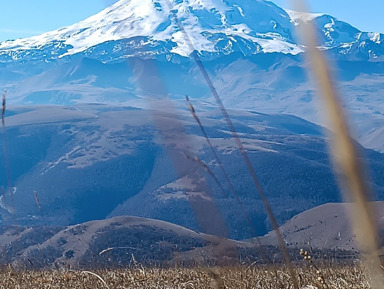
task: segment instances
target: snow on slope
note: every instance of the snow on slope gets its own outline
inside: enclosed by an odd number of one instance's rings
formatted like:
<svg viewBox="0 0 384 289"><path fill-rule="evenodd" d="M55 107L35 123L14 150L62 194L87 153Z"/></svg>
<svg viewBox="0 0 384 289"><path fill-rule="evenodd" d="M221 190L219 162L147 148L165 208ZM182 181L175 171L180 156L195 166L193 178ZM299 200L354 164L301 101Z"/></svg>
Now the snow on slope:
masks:
<svg viewBox="0 0 384 289"><path fill-rule="evenodd" d="M286 10L291 19L295 26L300 26L302 23L311 22L314 24L318 31L319 40L321 45L323 49L333 48L342 44L355 42L358 38L358 34L362 32L349 24L338 19L332 16L322 13L309 13Z"/></svg>
<svg viewBox="0 0 384 289"><path fill-rule="evenodd" d="M382 46L384 36L380 33L363 32L349 24L329 15L321 13L306 13L287 10L286 11L295 26L300 26L302 23L311 22L315 25L319 39L320 45L322 49L338 49L337 53L340 55L346 55L348 60L357 59L362 60L360 59L375 61L383 61L383 52L384 50Z"/></svg>
<svg viewBox="0 0 384 289"><path fill-rule="evenodd" d="M99 13L79 23L37 36L23 39L7 41L0 44L0 53L5 52L15 60L19 59L19 55L11 52L35 49L43 49L47 46L52 47L46 54L53 57L61 57L78 53L102 43L137 37L149 37L139 43L143 46L149 45L157 41L171 41L174 45L171 52L183 56L188 56L191 51L173 18L166 0L120 0ZM263 52L278 52L296 54L302 51L300 47L293 42L291 35L292 26L289 17L285 11L268 1L257 0L253 1L237 0L212 0L206 1L196 0L172 1L173 9L185 27L197 51L218 52L218 42L226 41L221 45L230 50L239 37L245 40L257 43Z"/></svg>
<svg viewBox="0 0 384 289"><path fill-rule="evenodd" d="M120 0L99 13L79 23L33 37L8 41L0 43L0 62L29 61L48 61L74 55L89 57L103 62L118 61L130 57L157 58L169 61L174 56L189 57L191 50L172 15L176 14L185 28L196 50L208 58L231 54L238 51L247 56L254 54L276 52L295 55L303 51L302 45L294 37L296 26L303 22L313 22L318 30L320 45L323 49L334 49L336 54L377 61L384 58L383 36L378 33L364 33L347 23L325 14L307 14L283 9L268 1L258 0L170 0L171 8L168 4L168 0Z"/></svg>

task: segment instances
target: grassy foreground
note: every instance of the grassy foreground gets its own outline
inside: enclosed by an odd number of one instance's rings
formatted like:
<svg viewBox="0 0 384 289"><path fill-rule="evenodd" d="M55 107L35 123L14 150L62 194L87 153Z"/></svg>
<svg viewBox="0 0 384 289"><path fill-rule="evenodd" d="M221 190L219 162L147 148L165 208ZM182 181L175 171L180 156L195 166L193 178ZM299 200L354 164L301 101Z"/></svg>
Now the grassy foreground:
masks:
<svg viewBox="0 0 384 289"><path fill-rule="evenodd" d="M0 272L0 288L40 288L111 288L206 288L292 288L292 283L285 267L227 267L225 268L174 268L170 269L146 268L91 271L73 271L69 270L43 271L32 271L18 272L6 269ZM309 289L322 288L357 288L362 289L370 287L362 271L357 267L344 266L323 268L319 272L310 266L296 268L298 280L301 288ZM322 275L325 282L321 282Z"/></svg>

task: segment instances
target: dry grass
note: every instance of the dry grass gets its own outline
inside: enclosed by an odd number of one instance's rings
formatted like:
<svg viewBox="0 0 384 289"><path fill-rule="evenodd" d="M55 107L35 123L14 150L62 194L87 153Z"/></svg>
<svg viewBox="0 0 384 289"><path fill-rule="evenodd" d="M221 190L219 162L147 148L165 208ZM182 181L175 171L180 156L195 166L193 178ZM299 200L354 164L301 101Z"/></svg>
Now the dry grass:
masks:
<svg viewBox="0 0 384 289"><path fill-rule="evenodd" d="M378 229L375 221L374 210L370 202L372 197L366 178L364 170L364 166L360 160L360 155L349 130L348 121L335 85L333 76L331 72L330 66L323 52L317 47L319 46L314 26L312 23L306 23L302 31L302 37L307 49L306 57L314 79L317 83L318 92L324 108L324 113L330 129L329 140L330 154L336 167L339 171L339 180L341 188L343 189L345 201L352 202L352 211L349 217L353 228L360 246L360 250L366 263L367 273L371 276L373 288L381 288L384 280L379 253L379 240ZM298 4L297 11L308 11L303 0L295 0Z"/></svg>
<svg viewBox="0 0 384 289"><path fill-rule="evenodd" d="M16 272L8 269L0 272L0 288L69 288L151 288L277 288L292 288L293 284L286 267L229 267L225 268L178 268L172 269L144 268L96 271L89 274L82 271L40 271ZM322 284L318 279L317 269L310 266L302 266L297 268L300 288L357 288L361 289L370 288L367 279L360 268L356 266L328 267L319 269L324 276L326 284Z"/></svg>

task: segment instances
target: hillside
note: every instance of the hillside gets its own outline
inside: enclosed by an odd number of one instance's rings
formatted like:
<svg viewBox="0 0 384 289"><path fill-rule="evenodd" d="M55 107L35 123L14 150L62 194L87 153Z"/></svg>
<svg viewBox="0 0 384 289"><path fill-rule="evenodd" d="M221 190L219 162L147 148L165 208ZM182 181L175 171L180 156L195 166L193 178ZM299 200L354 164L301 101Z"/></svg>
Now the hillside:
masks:
<svg viewBox="0 0 384 289"><path fill-rule="evenodd" d="M118 215L131 215L159 219L204 232L240 239L252 236L251 232L199 128L187 109L168 109L168 113L139 108L101 105L80 105L68 107L58 106L22 107L10 109L6 118L8 150L12 181L16 191L14 195L16 214L20 225L42 225L65 226ZM339 201L340 196L328 158L326 144L320 127L293 116L260 114L252 111L230 110L231 116L280 223L305 210L324 203ZM206 109L197 104L196 109L218 155L259 235L267 233L270 228L263 207L236 146L218 111ZM383 154L361 148L371 174L371 184L378 199L383 197ZM14 225L11 199L8 190L6 196L0 200L1 225ZM4 160L0 160L0 182L6 188L7 182ZM199 157L221 184L220 188L211 174L192 158ZM40 206L36 203L34 191L38 197Z"/></svg>
<svg viewBox="0 0 384 289"><path fill-rule="evenodd" d="M350 224L350 216L352 208L352 204L348 203L328 203L305 211L295 216L280 227L285 241L289 248L310 248L324 250L335 250L358 251L359 245ZM375 202L374 207L379 228L381 231L384 212L384 202ZM277 245L275 235L272 231L260 239L264 244L273 245ZM384 244L381 239L381 246Z"/></svg>
<svg viewBox="0 0 384 289"><path fill-rule="evenodd" d="M94 221L66 227L11 227L3 228L0 237L2 244L0 263L2 265L13 264L14 268L22 267L31 269L44 268L74 268L79 269L84 268L88 269L115 268L140 265L153 266L172 266L176 263L182 266L217 264L232 264L238 262L239 258L244 260L250 261L257 257L257 249L250 242L241 242L200 233L169 223L157 220L126 216Z"/></svg>

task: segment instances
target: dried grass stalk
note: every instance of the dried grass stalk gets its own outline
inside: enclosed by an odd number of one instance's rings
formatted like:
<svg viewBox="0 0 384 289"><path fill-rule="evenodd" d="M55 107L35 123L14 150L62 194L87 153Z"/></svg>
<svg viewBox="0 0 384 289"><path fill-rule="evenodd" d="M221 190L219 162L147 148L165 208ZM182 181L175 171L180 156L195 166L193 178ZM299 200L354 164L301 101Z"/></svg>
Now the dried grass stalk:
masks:
<svg viewBox="0 0 384 289"><path fill-rule="evenodd" d="M88 274L94 276L100 280L105 286L106 287L109 289L110 288L101 276L95 273L88 271L82 271L83 274Z"/></svg>
<svg viewBox="0 0 384 289"><path fill-rule="evenodd" d="M372 281L372 288L382 288L383 279L378 250L378 232L375 224L374 209L372 203L370 203L370 191L365 181L365 177L359 155L349 131L343 109L340 103L327 62L322 52L318 48L315 29L310 22L303 24L303 28L300 32L307 49L306 55L310 66L310 70L318 86L319 93L323 103L329 127L331 131L329 142L332 157L336 166L340 171L342 176L341 181L344 194L344 200L353 202L351 217L352 224L362 251L369 276ZM303 0L296 0L297 11L307 11Z"/></svg>

